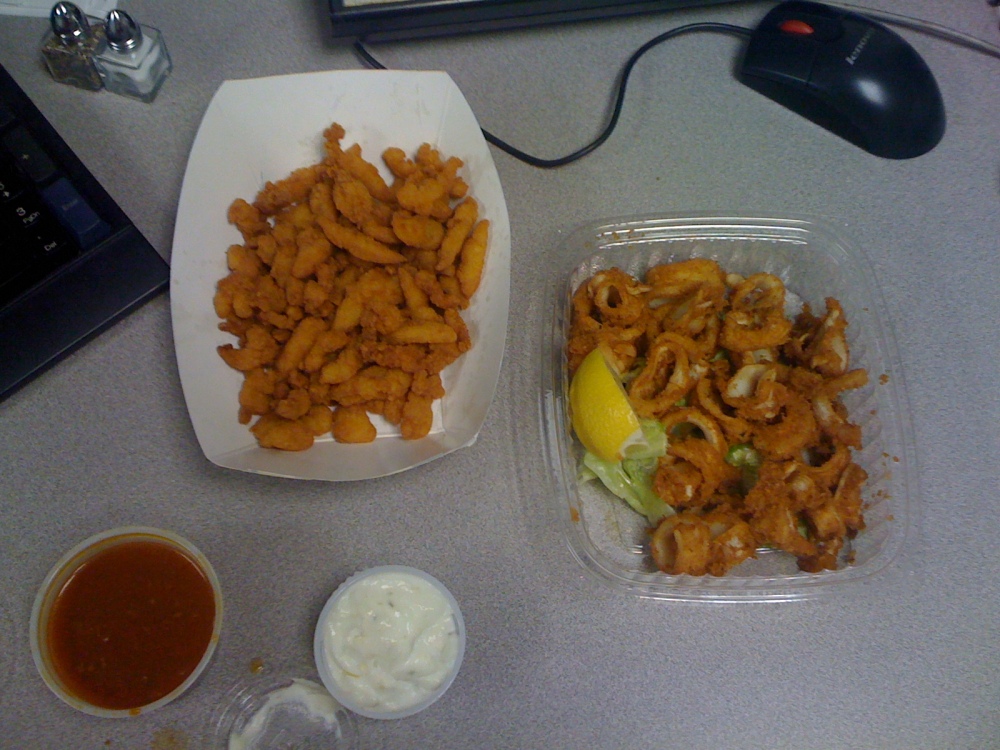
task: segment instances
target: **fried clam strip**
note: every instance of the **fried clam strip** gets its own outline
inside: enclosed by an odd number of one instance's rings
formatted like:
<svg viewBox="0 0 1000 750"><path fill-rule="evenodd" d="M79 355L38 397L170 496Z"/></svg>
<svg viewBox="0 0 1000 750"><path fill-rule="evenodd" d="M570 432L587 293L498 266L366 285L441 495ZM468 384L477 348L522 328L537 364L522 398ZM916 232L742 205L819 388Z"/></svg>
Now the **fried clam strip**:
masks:
<svg viewBox="0 0 1000 750"><path fill-rule="evenodd" d="M387 149L383 158L394 179L388 184L375 165L365 160L358 145L342 148L343 128L336 124L325 130L324 162L296 170L283 180L267 183L251 203L239 198L231 204L227 218L242 233L243 243L227 250L228 275L218 282L214 302L221 329L237 337L237 343L218 347L222 360L245 375L239 395L239 422L248 425L262 447L289 450L307 450L319 435L331 434L340 443L370 442L378 435L369 415L377 414L398 427L404 440L427 436L433 421L432 403L444 395L440 372L473 346L460 310L467 308L484 272L489 229L459 172L462 160L444 157L425 143L412 159L399 149Z"/></svg>
<svg viewBox="0 0 1000 750"><path fill-rule="evenodd" d="M566 363L571 373L595 345L604 344L613 352L622 371L632 405L640 416L661 420L668 434L668 448L653 474L653 490L677 511L650 531L650 552L657 567L670 574L722 575L754 554L758 547L772 547L794 555L803 571L837 568L846 541L864 528L862 491L867 474L852 459L852 450L862 447L861 429L851 422L840 395L869 382L865 369L851 369L844 310L836 299L827 298L825 314L817 317L807 305L793 321L785 315L785 288L779 277L762 272L745 277L727 273L713 260L697 259L651 267L640 281L616 268L600 272L581 284L574 293Z"/></svg>

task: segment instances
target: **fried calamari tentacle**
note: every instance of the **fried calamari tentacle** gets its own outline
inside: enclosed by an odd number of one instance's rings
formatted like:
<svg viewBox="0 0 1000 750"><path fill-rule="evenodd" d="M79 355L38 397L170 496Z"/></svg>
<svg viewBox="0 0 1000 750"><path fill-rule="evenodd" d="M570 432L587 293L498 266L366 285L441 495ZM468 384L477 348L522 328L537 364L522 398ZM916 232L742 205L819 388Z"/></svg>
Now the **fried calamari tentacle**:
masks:
<svg viewBox="0 0 1000 750"><path fill-rule="evenodd" d="M764 456L774 459L786 459L797 455L805 448L816 441L819 433L811 405L804 397L780 384L775 384L774 389L780 389L778 413L771 419L752 425L753 443Z"/></svg>
<svg viewBox="0 0 1000 750"><path fill-rule="evenodd" d="M668 504L674 507L687 508L704 506L725 485L738 482L740 473L725 462L724 457L728 449L727 441L718 425L709 415L695 408L679 408L660 419L668 436L667 455L660 460L653 478L653 490Z"/></svg>
<svg viewBox="0 0 1000 750"><path fill-rule="evenodd" d="M816 318L807 306L797 318L785 350L789 357L799 363L824 376L835 376L845 374L849 367L849 349L846 337L847 322L841 304L835 298L827 298L825 302L826 306L826 314L821 318Z"/></svg>
<svg viewBox="0 0 1000 750"><path fill-rule="evenodd" d="M835 440L857 450L862 447L862 440L861 427L849 421L846 410L841 402L824 394L818 394L812 398L812 404L816 419L823 433Z"/></svg>
<svg viewBox="0 0 1000 750"><path fill-rule="evenodd" d="M867 472L861 467L855 463L850 463L845 469L838 482L834 495L833 502L838 512L843 519L851 537L858 531L864 528L865 524L863 514L863 500L861 491L868 477Z"/></svg>

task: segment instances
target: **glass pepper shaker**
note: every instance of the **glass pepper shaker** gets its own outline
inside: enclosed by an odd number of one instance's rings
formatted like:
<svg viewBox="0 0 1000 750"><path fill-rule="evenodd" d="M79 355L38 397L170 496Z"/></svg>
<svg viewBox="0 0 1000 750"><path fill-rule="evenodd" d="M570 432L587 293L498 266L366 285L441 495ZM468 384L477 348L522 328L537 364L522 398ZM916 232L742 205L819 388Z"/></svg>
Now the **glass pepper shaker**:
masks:
<svg viewBox="0 0 1000 750"><path fill-rule="evenodd" d="M124 11L116 9L109 12L104 23L104 38L97 51L95 61L108 91L147 102L152 102L172 68L171 60L161 33L153 27L139 25Z"/></svg>
<svg viewBox="0 0 1000 750"><path fill-rule="evenodd" d="M95 54L104 37L103 25L99 22L91 24L87 17L75 4L68 2L58 2L50 11L50 28L42 42L42 56L47 68L54 79L59 82L94 91L102 89L102 79L95 63Z"/></svg>

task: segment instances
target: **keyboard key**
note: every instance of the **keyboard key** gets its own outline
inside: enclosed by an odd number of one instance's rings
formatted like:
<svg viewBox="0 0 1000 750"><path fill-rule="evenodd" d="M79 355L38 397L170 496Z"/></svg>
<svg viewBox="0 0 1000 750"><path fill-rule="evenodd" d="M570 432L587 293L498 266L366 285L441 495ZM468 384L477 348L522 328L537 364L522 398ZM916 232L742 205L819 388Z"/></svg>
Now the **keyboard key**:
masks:
<svg viewBox="0 0 1000 750"><path fill-rule="evenodd" d="M43 198L61 224L72 234L84 249L91 247L110 234L110 227L103 221L66 178L62 177L41 191Z"/></svg>
<svg viewBox="0 0 1000 750"><path fill-rule="evenodd" d="M42 204L33 193L24 193L3 205L2 210L5 223L10 227L12 231L17 232L29 230L42 219L45 210Z"/></svg>
<svg viewBox="0 0 1000 750"><path fill-rule="evenodd" d="M2 142L4 147L11 156L18 169L30 179L36 183L42 183L55 176L57 170L53 161L46 152L34 139L23 126L18 125L2 136Z"/></svg>
<svg viewBox="0 0 1000 750"><path fill-rule="evenodd" d="M0 218L0 226L5 229L0 235L0 305L34 285L46 275L78 255L77 247L55 219L45 210L39 210L42 205L39 200L31 210L29 202L16 201L20 209ZM24 209L29 209L25 216Z"/></svg>
<svg viewBox="0 0 1000 750"><path fill-rule="evenodd" d="M4 203L21 194L24 188L23 181L14 168L4 160L0 160L0 203Z"/></svg>
<svg viewBox="0 0 1000 750"><path fill-rule="evenodd" d="M51 216L47 215L35 224L24 234L24 241L32 248L36 262L50 269L62 264L77 255L77 246L70 240L65 231Z"/></svg>

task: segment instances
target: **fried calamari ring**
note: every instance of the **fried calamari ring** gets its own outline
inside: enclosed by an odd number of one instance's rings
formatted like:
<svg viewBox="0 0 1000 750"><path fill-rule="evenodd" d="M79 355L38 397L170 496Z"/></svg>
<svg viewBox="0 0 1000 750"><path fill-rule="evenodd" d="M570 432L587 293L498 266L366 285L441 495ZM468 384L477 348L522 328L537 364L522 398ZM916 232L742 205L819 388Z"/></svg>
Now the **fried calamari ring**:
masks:
<svg viewBox="0 0 1000 750"><path fill-rule="evenodd" d="M697 358L698 347L691 339L671 332L663 332L649 346L644 365L628 385L628 394L638 416L650 418L663 415L692 390L700 377L709 371L706 364L692 361L692 354Z"/></svg>
<svg viewBox="0 0 1000 750"><path fill-rule="evenodd" d="M620 372L630 371L639 355L646 332L649 315L642 296L647 288L619 269L613 268L599 273L578 287L572 298L571 324L567 345L569 373L573 373L587 355L600 344L611 355Z"/></svg>
<svg viewBox="0 0 1000 750"><path fill-rule="evenodd" d="M806 456L800 464L802 471L809 474L818 483L827 487L832 487L837 484L843 472L851 462L851 453L849 447L845 444L828 440L820 441L805 452Z"/></svg>
<svg viewBox="0 0 1000 750"><path fill-rule="evenodd" d="M648 313L643 295L649 289L633 277L618 268L611 268L599 272L579 287L573 298L574 317L589 318L599 325L606 324L621 326L632 326L640 322Z"/></svg>
<svg viewBox="0 0 1000 750"><path fill-rule="evenodd" d="M731 444L748 442L751 434L750 422L726 411L732 408L724 403L717 385L711 377L701 378L695 388L695 405L711 416L722 429L727 441Z"/></svg>
<svg viewBox="0 0 1000 750"><path fill-rule="evenodd" d="M714 418L705 412L693 407L678 408L660 420L668 435L678 438L688 437L685 435L678 435L682 427L692 428L698 431L700 437L707 441L720 455L725 455L728 449L728 443L723 432Z"/></svg>
<svg viewBox="0 0 1000 750"><path fill-rule="evenodd" d="M785 290L784 285L778 277L765 273L758 273L748 277L737 285L731 295L730 308L725 317L719 341L727 349L739 352L777 347L786 343L794 325L784 314Z"/></svg>
<svg viewBox="0 0 1000 750"><path fill-rule="evenodd" d="M692 438L669 444L667 456L659 462L653 481L654 491L672 507L689 508L705 506L724 484L738 482L740 475L738 470L726 463L722 454L706 440Z"/></svg>
<svg viewBox="0 0 1000 750"><path fill-rule="evenodd" d="M711 575L720 576L749 558L756 557L757 539L751 527L739 514L728 508L720 507L707 513L702 519L708 524L711 538L710 559L707 571Z"/></svg>
<svg viewBox="0 0 1000 750"><path fill-rule="evenodd" d="M637 324L646 314L646 307L642 296L647 289L636 280L616 267L598 273L588 283L587 288L594 307L603 321L616 325L628 326Z"/></svg>
<svg viewBox="0 0 1000 750"><path fill-rule="evenodd" d="M664 518L652 533L650 541L651 554L658 568L663 572L674 575L686 574L693 575L703 575L708 572L708 567L711 561L711 531L708 524L699 516L691 512L685 512Z"/></svg>
<svg viewBox="0 0 1000 750"><path fill-rule="evenodd" d="M655 266L647 272L645 279L651 288L647 295L647 303L652 311L661 331L673 331L691 337L699 336L713 321L718 323L718 315L725 303L726 289L724 272L715 261L704 259L691 260Z"/></svg>
<svg viewBox="0 0 1000 750"><path fill-rule="evenodd" d="M729 511L712 511L702 516L690 510L663 519L651 533L650 546L651 554L657 567L663 572L674 575L684 574L721 576L733 567L756 555L757 540L749 524L736 514Z"/></svg>
<svg viewBox="0 0 1000 750"><path fill-rule="evenodd" d="M595 348L601 346L611 357L618 371L624 373L632 369L639 355L641 342L646 332L638 327L624 328L612 326L604 326L592 331L580 332L570 337L567 343L567 364L571 376L586 356Z"/></svg>

